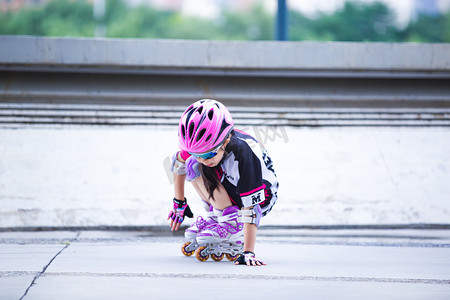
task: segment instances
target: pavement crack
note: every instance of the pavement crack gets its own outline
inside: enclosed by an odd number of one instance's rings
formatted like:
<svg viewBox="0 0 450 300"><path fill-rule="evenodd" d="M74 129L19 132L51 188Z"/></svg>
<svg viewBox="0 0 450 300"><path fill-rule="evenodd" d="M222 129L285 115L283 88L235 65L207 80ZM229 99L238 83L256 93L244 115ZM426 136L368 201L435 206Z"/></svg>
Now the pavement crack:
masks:
<svg viewBox="0 0 450 300"><path fill-rule="evenodd" d="M69 247L70 243L67 243L57 254L53 256L53 258L49 261L47 265L45 265L41 272L40 272L35 276L30 284L24 293L19 299L20 300L24 299L26 295L27 295L31 288L35 283L39 277L40 277L45 273L48 268L56 258L57 257L67 248Z"/></svg>
<svg viewBox="0 0 450 300"><path fill-rule="evenodd" d="M81 231L77 231L76 235L71 241L71 242L76 241L78 241L81 234Z"/></svg>

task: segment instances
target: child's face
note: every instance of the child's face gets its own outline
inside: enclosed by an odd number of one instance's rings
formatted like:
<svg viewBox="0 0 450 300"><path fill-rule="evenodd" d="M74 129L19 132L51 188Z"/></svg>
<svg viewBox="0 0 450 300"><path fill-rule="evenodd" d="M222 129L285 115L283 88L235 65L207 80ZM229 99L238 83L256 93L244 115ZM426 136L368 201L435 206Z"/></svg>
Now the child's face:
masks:
<svg viewBox="0 0 450 300"><path fill-rule="evenodd" d="M209 159L197 158L196 156L197 161L208 167L214 167L218 165L222 159L225 152L224 148L225 149L229 141L229 139L227 139L221 147L215 156Z"/></svg>
<svg viewBox="0 0 450 300"><path fill-rule="evenodd" d="M214 167L218 165L223 157L224 153L224 149L220 148L216 155L212 158L208 159L198 158L196 156L197 161L208 167Z"/></svg>

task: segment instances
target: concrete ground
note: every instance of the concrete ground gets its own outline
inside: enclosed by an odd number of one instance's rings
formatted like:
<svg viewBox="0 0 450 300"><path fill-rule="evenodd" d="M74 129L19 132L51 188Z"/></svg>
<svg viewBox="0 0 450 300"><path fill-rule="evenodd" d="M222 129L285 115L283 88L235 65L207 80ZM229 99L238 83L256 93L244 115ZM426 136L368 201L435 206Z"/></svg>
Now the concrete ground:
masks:
<svg viewBox="0 0 450 300"><path fill-rule="evenodd" d="M383 230L366 229L338 230L298 229L283 229L275 227L260 229L256 252L268 265L263 267L235 266L227 260L200 262L194 257L186 257L181 254L180 247L184 238L179 234L174 235L164 229L153 231L49 231L27 232L0 232L0 299L230 299L239 297L257 299L450 299L450 230L399 229Z"/></svg>

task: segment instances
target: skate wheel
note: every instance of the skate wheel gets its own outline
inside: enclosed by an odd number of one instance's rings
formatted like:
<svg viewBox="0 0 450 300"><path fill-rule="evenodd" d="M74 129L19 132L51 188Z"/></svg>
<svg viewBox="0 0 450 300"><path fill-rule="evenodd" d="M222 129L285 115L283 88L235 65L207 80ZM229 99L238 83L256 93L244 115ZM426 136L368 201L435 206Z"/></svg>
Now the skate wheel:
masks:
<svg viewBox="0 0 450 300"><path fill-rule="evenodd" d="M233 255L227 253L226 256L226 257L228 260L233 262L236 261L239 256L239 254L233 256Z"/></svg>
<svg viewBox="0 0 450 300"><path fill-rule="evenodd" d="M204 256L201 252L207 247L204 246L199 247L196 251L196 256L199 261L204 262L209 258L209 255Z"/></svg>
<svg viewBox="0 0 450 300"><path fill-rule="evenodd" d="M186 256L190 256L194 254L195 250L195 249L191 251L187 251L186 249L190 244L191 246L191 242L186 242L186 243L182 245L181 249L182 253Z"/></svg>
<svg viewBox="0 0 450 300"><path fill-rule="evenodd" d="M217 262L222 260L224 256L224 254L222 254L218 256L214 254L211 254L211 258L215 261Z"/></svg>

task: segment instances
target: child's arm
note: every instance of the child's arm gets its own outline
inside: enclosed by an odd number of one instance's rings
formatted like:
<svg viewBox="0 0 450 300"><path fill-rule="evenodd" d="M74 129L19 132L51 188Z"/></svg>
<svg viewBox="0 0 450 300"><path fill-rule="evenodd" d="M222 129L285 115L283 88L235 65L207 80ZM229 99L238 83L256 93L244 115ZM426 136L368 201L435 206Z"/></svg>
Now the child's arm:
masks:
<svg viewBox="0 0 450 300"><path fill-rule="evenodd" d="M257 231L257 227L255 224L245 223L244 224L244 229L243 227L244 237L244 251L247 251L254 252L255 248L256 239Z"/></svg>
<svg viewBox="0 0 450 300"><path fill-rule="evenodd" d="M252 222L244 221L244 226L243 230L244 236L244 254L237 260L235 264L246 264L249 266L257 266L266 265L265 263L255 257L254 251L255 247L257 231L257 224L259 224L259 220L256 220L256 223ZM253 212L253 207L248 207L243 210L252 210ZM259 205L255 207L256 211Z"/></svg>
<svg viewBox="0 0 450 300"><path fill-rule="evenodd" d="M180 200L184 199L184 190L185 184L186 174L179 175L178 173L174 172L174 194L175 198ZM186 162L185 161L181 156L179 151L177 154L177 161L184 164Z"/></svg>
<svg viewBox="0 0 450 300"><path fill-rule="evenodd" d="M188 205L184 196L184 190L186 175L185 168L184 164L185 162L180 153L182 152L178 152L175 156L174 154L172 165L173 165L172 170L174 174L174 196L175 196L173 200L174 204L174 208L169 212L168 221L170 218L170 226L172 231L179 229L183 221L185 216L192 217L192 213Z"/></svg>

